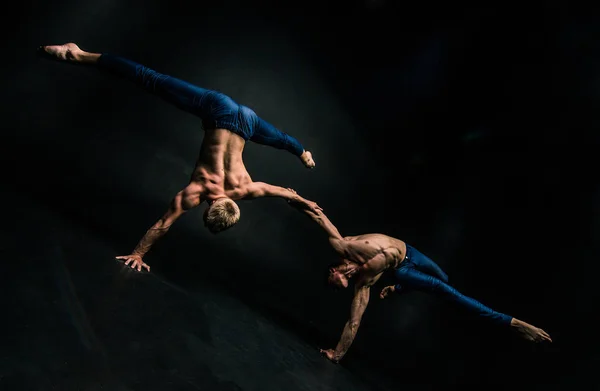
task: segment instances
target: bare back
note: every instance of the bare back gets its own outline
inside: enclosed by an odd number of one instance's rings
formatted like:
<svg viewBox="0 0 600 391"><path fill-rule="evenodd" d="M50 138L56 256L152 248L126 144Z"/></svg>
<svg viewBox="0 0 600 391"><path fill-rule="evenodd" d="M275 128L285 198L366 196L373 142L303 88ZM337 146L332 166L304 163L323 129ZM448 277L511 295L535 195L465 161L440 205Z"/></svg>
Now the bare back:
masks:
<svg viewBox="0 0 600 391"><path fill-rule="evenodd" d="M237 134L225 129L206 130L198 159L190 182L196 183L202 187L203 198L209 200L225 196L235 200L242 198L245 186L252 182L251 178L244 165L242 155L246 141Z"/></svg>
<svg viewBox="0 0 600 391"><path fill-rule="evenodd" d="M344 237L345 247L344 255L347 260L361 265L359 273L359 283L370 285L375 282L386 269L396 267L402 262L405 257L406 251L406 244L401 240L382 234L364 234L362 235Z"/></svg>

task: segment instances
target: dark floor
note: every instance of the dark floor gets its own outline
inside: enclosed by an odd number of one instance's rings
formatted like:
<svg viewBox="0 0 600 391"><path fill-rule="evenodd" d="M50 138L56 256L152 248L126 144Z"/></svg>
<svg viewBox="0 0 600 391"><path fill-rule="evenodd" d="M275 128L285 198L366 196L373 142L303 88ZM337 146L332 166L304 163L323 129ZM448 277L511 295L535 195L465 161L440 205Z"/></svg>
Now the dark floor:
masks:
<svg viewBox="0 0 600 391"><path fill-rule="evenodd" d="M382 384L367 383L341 366L335 365L319 356L316 345L311 345L255 311L219 287L207 285L191 292L171 284L159 275L133 272L113 260L115 249L113 244L96 238L84 227L67 221L56 213L29 201L26 208L19 207L24 199L15 193L11 200L14 206L3 216L18 223L2 226L3 242L2 255L12 277L11 282L2 288L11 299L4 313L7 317L3 323L3 343L0 370L0 388L4 390L232 390L352 390L391 389Z"/></svg>

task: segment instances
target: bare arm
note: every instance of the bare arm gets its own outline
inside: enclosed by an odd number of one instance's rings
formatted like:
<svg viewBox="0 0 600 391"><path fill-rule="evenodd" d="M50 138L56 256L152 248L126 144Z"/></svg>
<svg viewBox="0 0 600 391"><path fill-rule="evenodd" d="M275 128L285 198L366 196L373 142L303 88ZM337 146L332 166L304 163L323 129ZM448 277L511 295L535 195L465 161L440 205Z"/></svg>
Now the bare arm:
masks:
<svg viewBox="0 0 600 391"><path fill-rule="evenodd" d="M338 246L336 240L344 240L337 228L322 211L314 212L307 209L302 210L314 221L325 230L329 237L331 242L334 247ZM334 242L336 243L334 246Z"/></svg>
<svg viewBox="0 0 600 391"><path fill-rule="evenodd" d="M137 268L140 272L142 267L150 270L149 266L141 260L150 249L154 243L166 233L174 222L184 213L188 210L200 204L200 197L197 197L195 201L183 200L190 195L189 190L185 189L176 194L176 195L171 201L168 209L165 213L152 227L148 229L144 236L140 240L130 255L126 256L119 256L115 258L125 260L126 265L132 262L131 268Z"/></svg>
<svg viewBox="0 0 600 391"><path fill-rule="evenodd" d="M368 304L370 295L370 286L363 286L356 289L351 308L350 317L346 323L339 341L333 353L332 361L338 362L343 358L353 342L355 338L363 316Z"/></svg>
<svg viewBox="0 0 600 391"><path fill-rule="evenodd" d="M243 199L252 199L264 197L279 197L291 202L300 202L303 198L301 197L293 191L289 189L269 184L262 182L253 182L248 185L246 190L246 194Z"/></svg>
<svg viewBox="0 0 600 391"><path fill-rule="evenodd" d="M348 258L348 252L347 250L348 244L341 235L337 228L322 211L313 211L309 209L301 209L305 213L314 221L325 230L329 237L329 241L335 252L336 252L344 259Z"/></svg>
<svg viewBox="0 0 600 391"><path fill-rule="evenodd" d="M167 211L153 226L149 228L134 249L132 254L142 257L149 251L153 244L169 230L171 226L184 212L184 211L181 207L179 198L182 197L178 194L171 202Z"/></svg>
<svg viewBox="0 0 600 391"><path fill-rule="evenodd" d="M365 264L375 257L383 254L384 249L373 242L365 239L348 240L342 237L335 225L331 222L325 214L321 211L314 212L310 210L303 210L310 218L321 226L329 236L329 241L334 250L343 258L359 264Z"/></svg>
<svg viewBox="0 0 600 391"><path fill-rule="evenodd" d="M357 240L347 240L343 238L337 228L322 211L313 212L313 211L304 209L304 211L311 219L319 224L325 231L328 235L330 244L340 257L356 263L362 264L366 263L371 259L381 253L381 249L374 246L367 241Z"/></svg>
<svg viewBox="0 0 600 391"><path fill-rule="evenodd" d="M321 350L321 353L334 362L339 362L344 356L353 342L355 338L364 313L368 305L370 294L370 288L378 281L382 274L381 272L375 276L367 278L357 283L351 308L350 317L345 326L339 341L335 349Z"/></svg>
<svg viewBox="0 0 600 391"><path fill-rule="evenodd" d="M253 199L263 197L280 197L292 204L299 205L304 209L310 210L316 212L322 210L315 202L306 199L297 194L294 190L272 185L262 182L253 182L247 186L246 193L243 199Z"/></svg>

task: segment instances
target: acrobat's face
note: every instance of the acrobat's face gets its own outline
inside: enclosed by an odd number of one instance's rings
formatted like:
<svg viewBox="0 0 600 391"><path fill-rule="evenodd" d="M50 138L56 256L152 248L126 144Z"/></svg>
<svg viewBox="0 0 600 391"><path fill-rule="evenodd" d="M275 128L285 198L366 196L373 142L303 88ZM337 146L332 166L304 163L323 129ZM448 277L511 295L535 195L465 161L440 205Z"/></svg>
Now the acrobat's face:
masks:
<svg viewBox="0 0 600 391"><path fill-rule="evenodd" d="M340 289L349 287L348 286L348 278L336 268L331 267L329 271L328 283L333 286Z"/></svg>

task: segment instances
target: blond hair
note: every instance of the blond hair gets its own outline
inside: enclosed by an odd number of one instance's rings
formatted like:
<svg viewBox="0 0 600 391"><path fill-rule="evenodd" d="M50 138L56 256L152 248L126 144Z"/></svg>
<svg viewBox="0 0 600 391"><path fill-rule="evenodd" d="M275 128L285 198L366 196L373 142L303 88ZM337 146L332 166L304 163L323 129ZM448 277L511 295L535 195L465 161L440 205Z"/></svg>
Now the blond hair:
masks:
<svg viewBox="0 0 600 391"><path fill-rule="evenodd" d="M217 233L225 230L233 226L239 221L240 215L240 211L238 205L232 200L228 198L220 198L215 201L206 211L204 215L205 226L213 233Z"/></svg>

